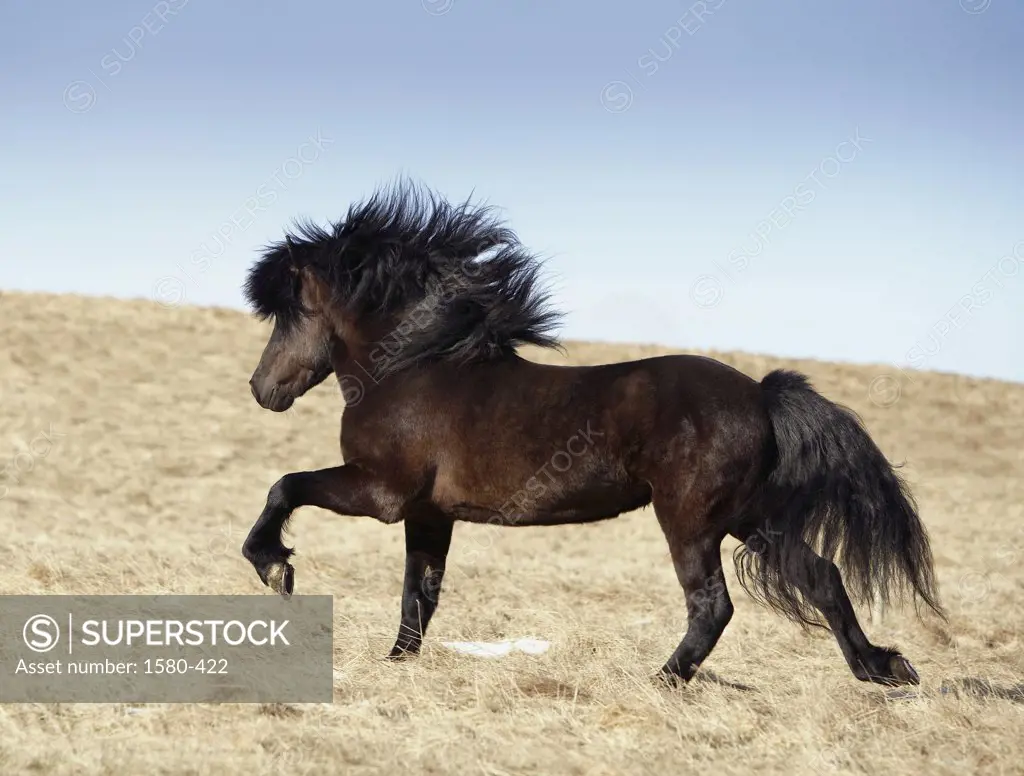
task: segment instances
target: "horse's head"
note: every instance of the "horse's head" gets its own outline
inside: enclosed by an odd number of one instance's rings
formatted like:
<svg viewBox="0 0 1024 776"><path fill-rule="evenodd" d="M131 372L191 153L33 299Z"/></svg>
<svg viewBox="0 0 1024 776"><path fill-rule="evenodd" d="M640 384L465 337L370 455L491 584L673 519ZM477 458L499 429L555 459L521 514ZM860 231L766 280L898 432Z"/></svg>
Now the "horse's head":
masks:
<svg viewBox="0 0 1024 776"><path fill-rule="evenodd" d="M246 288L248 299L262 319L273 318L274 327L257 366L249 382L253 396L261 407L277 412L285 411L300 397L324 380L332 371L332 354L345 346L336 335L333 318L331 314L329 289L310 267L296 262L290 239L284 255L271 255L254 267L250 274Z"/></svg>
<svg viewBox="0 0 1024 776"><path fill-rule="evenodd" d="M536 260L519 244L518 239L486 206L452 205L433 193L402 182L378 192L367 201L351 206L344 219L324 227L300 222L293 236L268 247L249 274L245 288L248 301L260 318L274 321L274 330L250 383L259 405L275 411L287 410L295 400L336 370L344 391L345 369L358 367L376 382L418 363L442 358L463 361L506 354L524 342L552 348L558 341L547 333L558 317L546 307L546 297L536 289Z"/></svg>

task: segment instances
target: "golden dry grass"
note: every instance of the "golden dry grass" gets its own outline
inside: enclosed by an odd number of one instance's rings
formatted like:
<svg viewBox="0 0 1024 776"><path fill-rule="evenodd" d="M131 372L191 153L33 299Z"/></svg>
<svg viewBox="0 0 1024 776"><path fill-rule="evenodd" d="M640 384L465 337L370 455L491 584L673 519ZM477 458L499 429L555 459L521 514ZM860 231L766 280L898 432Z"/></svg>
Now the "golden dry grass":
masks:
<svg viewBox="0 0 1024 776"><path fill-rule="evenodd" d="M855 681L828 633L810 634L752 603L729 575L737 614L701 674L719 676L671 693L647 680L675 647L686 625L683 603L654 515L648 510L589 526L511 529L458 525L442 602L420 659L396 666L382 660L396 633L402 569L402 529L304 508L293 522L298 592L335 595L335 702L330 705L8 705L0 707L0 773L392 773L666 773L1021 773L1024 750L1024 661L1022 657L1024 530L1024 386L915 372L893 407L877 407L868 400L868 386L886 368L792 361L742 354L711 354L758 378L781 364L807 371L821 391L859 411L890 459L904 460L932 539L950 626L897 611L861 617L874 642L900 645L922 674L921 691L907 695ZM273 481L287 471L336 465L340 398L333 383L320 387L282 416L259 409L246 383L268 331L239 312L48 295L4 294L0 356L0 469L50 429L54 445L14 481L0 504L0 529L7 538L0 593L267 593L238 550ZM551 639L554 647L541 657L518 654L491 661L450 653L439 641L528 636ZM584 364L666 353L666 348L571 344L570 360ZM536 359L561 360L557 353L529 353Z"/></svg>

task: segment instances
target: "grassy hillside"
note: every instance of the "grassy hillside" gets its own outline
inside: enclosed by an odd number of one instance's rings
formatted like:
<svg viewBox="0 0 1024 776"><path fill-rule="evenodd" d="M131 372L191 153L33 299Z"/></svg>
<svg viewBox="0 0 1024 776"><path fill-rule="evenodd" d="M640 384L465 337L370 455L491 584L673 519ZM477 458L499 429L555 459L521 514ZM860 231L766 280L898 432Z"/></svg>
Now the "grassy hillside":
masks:
<svg viewBox="0 0 1024 776"><path fill-rule="evenodd" d="M910 611L860 614L874 642L899 645L921 673L923 686L914 692L887 690L854 680L829 633L808 633L751 603L727 571L737 612L697 683L677 693L660 690L647 679L674 649L685 626L685 607L657 522L650 509L588 526L501 530L482 526L457 526L444 594L421 658L398 666L382 661L396 634L403 565L402 530L306 508L293 520L298 592L335 595L335 703L331 705L8 705L0 707L0 772L62 773L389 772L405 766L421 773L683 773L706 766L714 773L1020 773L1024 744L1024 385L912 372L896 386L888 368L789 360L739 353L710 353L756 378L780 365L805 371L824 394L857 410L889 458L903 462L933 541L941 592L952 621L917 620ZM8 549L0 574L0 593L268 593L238 551L273 482L285 472L334 465L339 461L337 430L342 401L332 380L281 415L263 411L253 402L247 383L269 330L239 312L93 298L7 293L0 296L0 470L0 527ZM448 652L440 641L522 636L550 639L550 652L489 661ZM600 363L672 352L660 347L568 343L569 363ZM565 362L556 352L525 351L534 360Z"/></svg>

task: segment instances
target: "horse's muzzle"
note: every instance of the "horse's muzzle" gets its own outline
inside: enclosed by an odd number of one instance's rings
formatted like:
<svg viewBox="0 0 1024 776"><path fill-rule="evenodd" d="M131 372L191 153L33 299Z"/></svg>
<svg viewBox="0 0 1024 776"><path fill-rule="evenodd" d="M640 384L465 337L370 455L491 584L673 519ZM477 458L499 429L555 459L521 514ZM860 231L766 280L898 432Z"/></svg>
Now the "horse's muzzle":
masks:
<svg viewBox="0 0 1024 776"><path fill-rule="evenodd" d="M269 395L265 399L257 388L253 380L250 380L251 393L257 402L262 408L277 412L282 412L290 408L294 402L294 396L286 392L281 391L280 386L275 386L270 390Z"/></svg>

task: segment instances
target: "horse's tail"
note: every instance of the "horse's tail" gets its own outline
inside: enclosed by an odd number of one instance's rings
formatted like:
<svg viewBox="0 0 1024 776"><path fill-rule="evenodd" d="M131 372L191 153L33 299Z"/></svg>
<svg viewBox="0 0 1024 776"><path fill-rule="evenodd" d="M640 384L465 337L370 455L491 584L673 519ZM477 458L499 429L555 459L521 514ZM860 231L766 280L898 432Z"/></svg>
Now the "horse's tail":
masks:
<svg viewBox="0 0 1024 776"><path fill-rule="evenodd" d="M766 520L736 553L737 568L742 585L755 598L797 622L819 623L815 610L799 594L794 581L805 577L808 560L805 543L830 560L837 560L853 599L868 603L876 599L886 602L908 590L945 619L937 594L928 537L907 486L870 437L854 412L828 400L813 389L806 377L793 371L775 370L762 379L763 399L775 440L778 456L763 488Z"/></svg>

